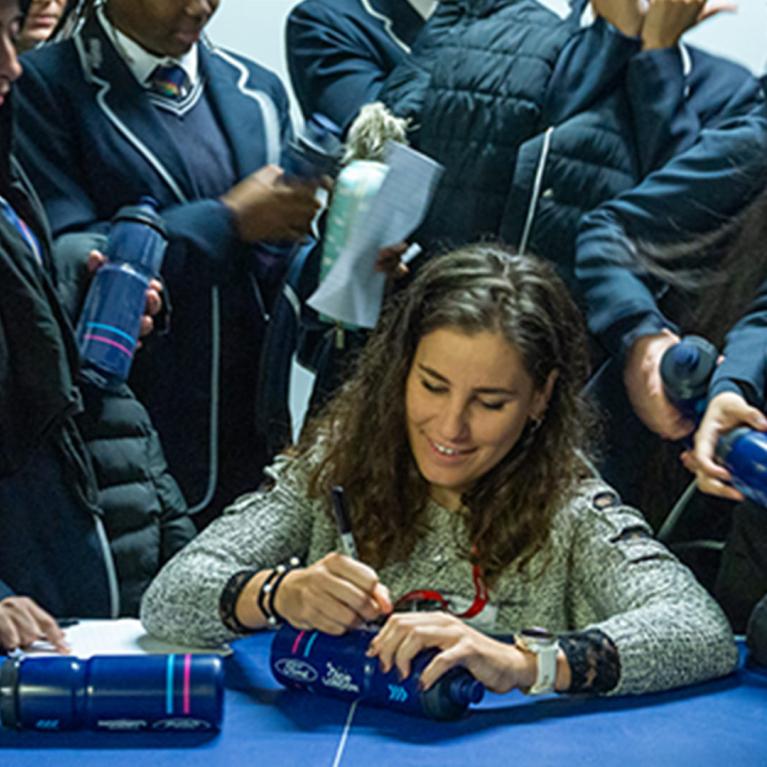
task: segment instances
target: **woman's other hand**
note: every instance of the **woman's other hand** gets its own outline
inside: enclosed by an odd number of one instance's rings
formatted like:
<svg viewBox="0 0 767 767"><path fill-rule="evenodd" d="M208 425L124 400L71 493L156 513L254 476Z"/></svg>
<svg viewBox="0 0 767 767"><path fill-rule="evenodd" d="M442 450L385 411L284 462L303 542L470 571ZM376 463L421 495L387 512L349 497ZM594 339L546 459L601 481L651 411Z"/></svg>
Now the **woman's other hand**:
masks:
<svg viewBox="0 0 767 767"><path fill-rule="evenodd" d="M682 454L682 462L687 469L696 475L697 486L702 492L735 501L744 501L743 495L730 484L732 478L728 470L714 461L717 442L722 435L739 426L747 426L760 431L767 431L767 417L756 408L750 406L743 397L736 393L727 391L715 396L708 405L703 418L694 436L694 450L688 451Z"/></svg>
<svg viewBox="0 0 767 767"><path fill-rule="evenodd" d="M69 652L63 632L59 627L55 619L38 605L31 598L13 596L0 600L0 648L9 651L28 646L39 640L44 640L50 643L56 651L65 654Z"/></svg>
<svg viewBox="0 0 767 767"><path fill-rule="evenodd" d="M377 619L391 612L392 606L388 590L381 582L376 572L368 566L343 554L332 552L308 567L292 570L286 575L275 596L275 608L280 615L293 626L304 629L316 629L329 634L339 635Z"/></svg>
<svg viewBox="0 0 767 767"><path fill-rule="evenodd" d="M463 667L493 692L503 693L516 688L528 689L535 683L537 658L531 653L523 652L513 645L493 639L472 628L455 616L439 612L421 613L394 613L371 642L368 652L369 656L378 658L385 673L396 667L403 680L410 674L412 661L419 652L433 647L440 651L421 673L421 685L427 690L442 676L453 667ZM570 679L564 679L558 670L557 689L565 689Z"/></svg>

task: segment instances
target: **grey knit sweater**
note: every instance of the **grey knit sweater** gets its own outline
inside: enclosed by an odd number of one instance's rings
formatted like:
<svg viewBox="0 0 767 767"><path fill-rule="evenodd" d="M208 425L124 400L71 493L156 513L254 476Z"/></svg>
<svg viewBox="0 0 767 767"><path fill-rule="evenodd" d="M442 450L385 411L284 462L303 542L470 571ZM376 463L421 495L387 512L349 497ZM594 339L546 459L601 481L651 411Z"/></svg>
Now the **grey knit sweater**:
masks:
<svg viewBox="0 0 767 767"><path fill-rule="evenodd" d="M620 504L608 486L597 480L583 481L568 505L556 512L548 545L532 559L524 574L510 573L499 578L490 593L491 604L478 616L477 627L490 632L511 633L525 626L543 626L555 632L597 627L613 641L619 653L620 679L610 694L639 693L674 687L726 674L734 668L738 655L725 616L687 569L653 537L640 513ZM228 579L240 570L269 568L296 555L308 565L333 550L341 550L337 532L322 503L306 497L306 467L298 460L280 458L267 472L276 482L269 491L252 493L241 498L166 565L145 594L140 617L149 633L177 643L214 645L236 638L219 619L219 598ZM419 541L409 560L385 565L378 573L394 598L413 589L433 588L458 601L470 602L475 594L470 565L463 554L469 547L462 516L430 502L427 511L428 534ZM543 576L534 577L545 562Z"/></svg>

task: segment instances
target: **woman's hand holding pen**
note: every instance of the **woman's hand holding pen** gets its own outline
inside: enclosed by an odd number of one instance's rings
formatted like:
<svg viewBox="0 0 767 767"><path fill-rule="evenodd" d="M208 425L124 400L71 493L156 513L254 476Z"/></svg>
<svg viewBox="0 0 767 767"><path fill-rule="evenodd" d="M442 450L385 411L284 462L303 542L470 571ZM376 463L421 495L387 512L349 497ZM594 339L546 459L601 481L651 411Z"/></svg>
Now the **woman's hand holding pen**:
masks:
<svg viewBox="0 0 767 767"><path fill-rule="evenodd" d="M329 634L339 635L391 612L392 607L389 592L372 568L343 554L332 552L308 567L292 570L286 576L276 595L275 607L281 616L293 626L304 629L316 629Z"/></svg>

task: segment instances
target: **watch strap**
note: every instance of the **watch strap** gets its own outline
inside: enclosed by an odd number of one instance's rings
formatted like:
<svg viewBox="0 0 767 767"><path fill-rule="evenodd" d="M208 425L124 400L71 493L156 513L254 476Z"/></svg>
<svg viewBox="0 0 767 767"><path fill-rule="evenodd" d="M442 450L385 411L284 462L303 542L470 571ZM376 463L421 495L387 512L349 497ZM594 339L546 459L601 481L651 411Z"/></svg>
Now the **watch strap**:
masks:
<svg viewBox="0 0 767 767"><path fill-rule="evenodd" d="M537 644L532 648L537 658L537 669L535 682L528 692L528 694L535 695L553 692L555 688L558 646L557 642L547 645Z"/></svg>

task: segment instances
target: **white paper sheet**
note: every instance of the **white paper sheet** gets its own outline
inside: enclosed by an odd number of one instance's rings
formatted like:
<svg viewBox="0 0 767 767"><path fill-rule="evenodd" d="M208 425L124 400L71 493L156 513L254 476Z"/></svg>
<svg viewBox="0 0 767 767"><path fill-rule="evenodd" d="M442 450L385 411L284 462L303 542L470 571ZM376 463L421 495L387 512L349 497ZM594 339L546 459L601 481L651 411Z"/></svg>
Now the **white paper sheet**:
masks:
<svg viewBox="0 0 767 767"><path fill-rule="evenodd" d="M384 161L389 169L365 219L355 222L348 240L332 269L308 301L309 306L332 319L358 327L374 328L380 312L385 282L385 276L373 270L379 249L403 242L424 219L443 169L441 165L425 155L398 143L388 142Z"/></svg>
<svg viewBox="0 0 767 767"><path fill-rule="evenodd" d="M228 647L219 650L208 648L194 648L170 644L151 637L146 633L138 619L119 619L117 620L81 620L75 625L64 629L67 642L71 649L71 655L81 658L86 658L96 655L128 655L154 653L159 654L184 653L214 653L224 655L231 652ZM22 651L21 655L54 655L51 646L43 642L37 642L29 649Z"/></svg>

